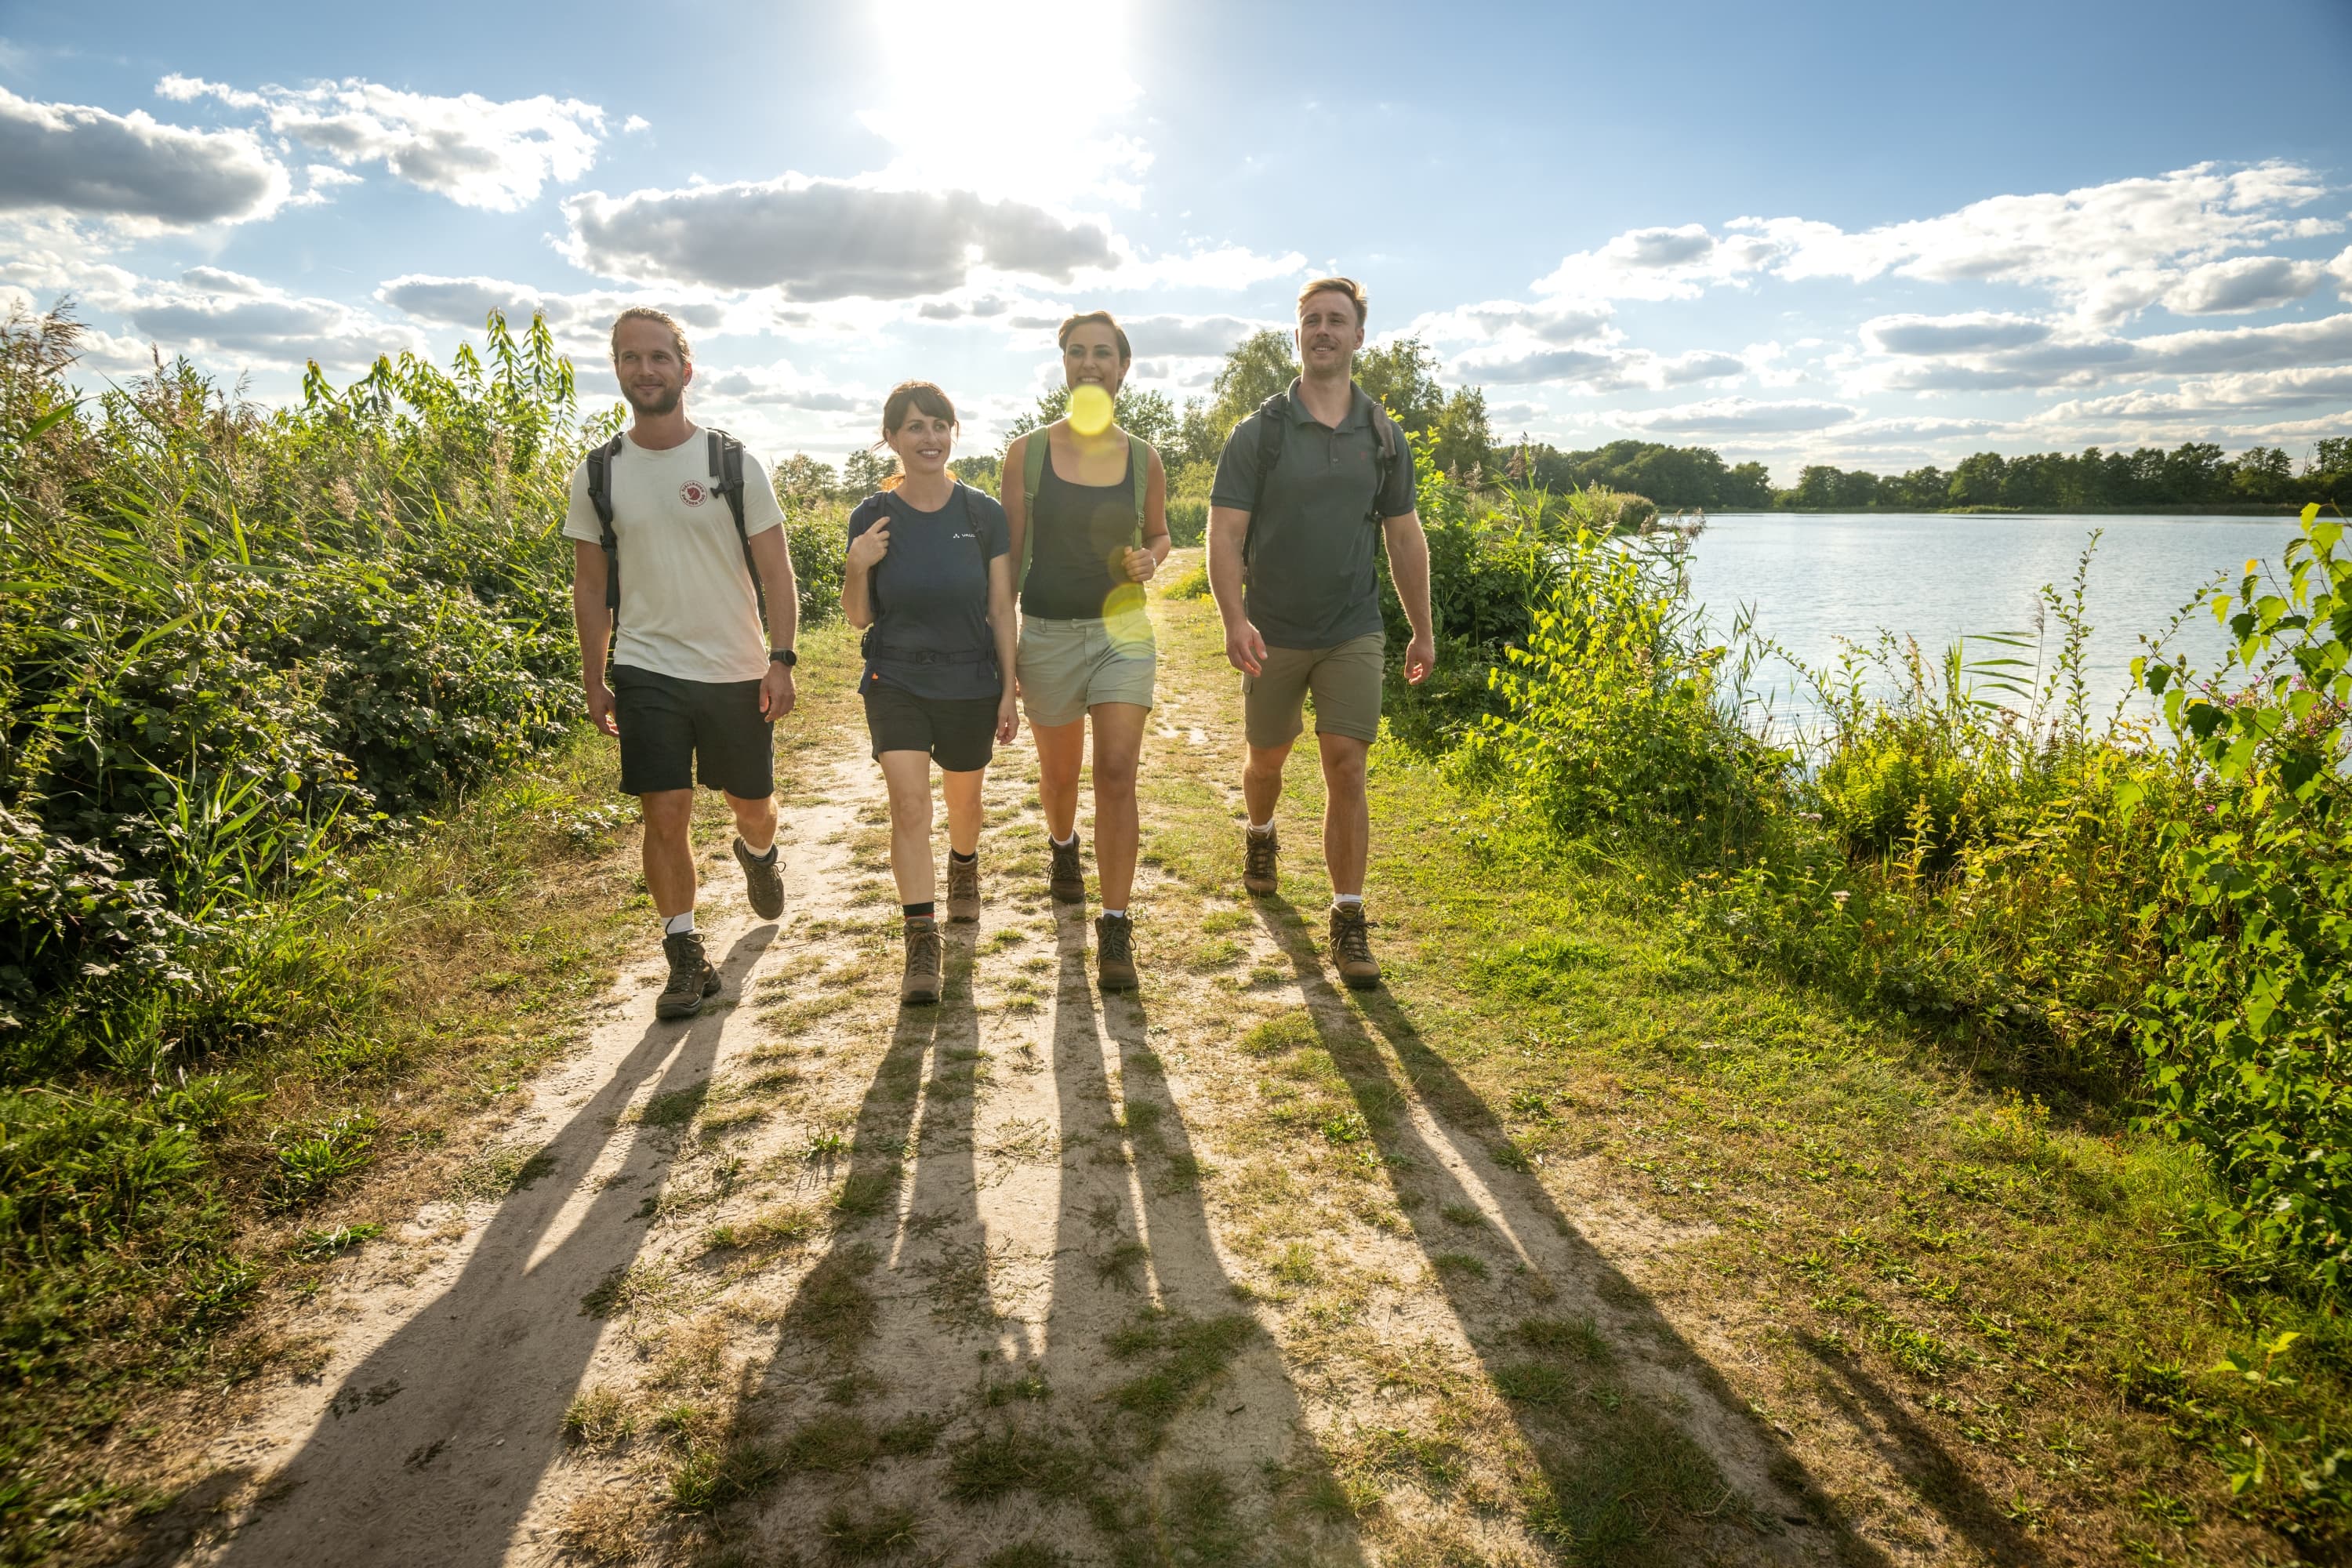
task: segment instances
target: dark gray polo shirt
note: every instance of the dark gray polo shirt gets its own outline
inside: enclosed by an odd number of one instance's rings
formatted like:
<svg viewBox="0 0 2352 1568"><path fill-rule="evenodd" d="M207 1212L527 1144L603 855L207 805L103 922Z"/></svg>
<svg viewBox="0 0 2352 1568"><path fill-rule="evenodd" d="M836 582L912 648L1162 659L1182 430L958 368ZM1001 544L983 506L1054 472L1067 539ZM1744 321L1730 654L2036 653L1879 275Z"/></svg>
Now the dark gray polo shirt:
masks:
<svg viewBox="0 0 2352 1568"><path fill-rule="evenodd" d="M1316 421L1298 399L1295 380L1286 404L1290 422L1276 469L1267 479L1263 508L1257 510L1256 475L1263 410L1240 422L1226 441L1213 480L1212 505L1251 511L1244 611L1270 647L1322 649L1384 630L1375 566L1377 524L1369 520L1403 515L1416 509L1415 479L1411 451L1401 444L1385 491L1376 498L1378 447L1370 396L1358 387L1346 422L1335 429Z"/></svg>

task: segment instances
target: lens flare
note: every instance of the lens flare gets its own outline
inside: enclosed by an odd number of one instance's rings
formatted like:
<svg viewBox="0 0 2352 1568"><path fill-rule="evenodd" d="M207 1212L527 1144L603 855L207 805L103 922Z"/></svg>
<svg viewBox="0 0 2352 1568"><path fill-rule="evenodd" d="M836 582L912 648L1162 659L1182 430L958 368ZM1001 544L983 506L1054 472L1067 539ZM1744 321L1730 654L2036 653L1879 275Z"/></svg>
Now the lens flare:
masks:
<svg viewBox="0 0 2352 1568"><path fill-rule="evenodd" d="M1114 415L1113 399L1102 387L1089 383L1074 388L1069 400L1069 419L1071 426L1077 434L1090 437L1101 434L1111 426Z"/></svg>

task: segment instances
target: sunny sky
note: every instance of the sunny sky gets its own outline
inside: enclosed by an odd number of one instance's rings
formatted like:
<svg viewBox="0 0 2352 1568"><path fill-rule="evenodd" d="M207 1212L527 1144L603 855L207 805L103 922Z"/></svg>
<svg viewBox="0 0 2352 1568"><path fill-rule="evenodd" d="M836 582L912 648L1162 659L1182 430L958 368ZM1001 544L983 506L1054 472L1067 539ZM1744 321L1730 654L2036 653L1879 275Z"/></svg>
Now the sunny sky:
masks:
<svg viewBox="0 0 2352 1568"><path fill-rule="evenodd" d="M759 450L839 456L871 440L881 392L909 375L939 380L966 410L964 451L984 451L1054 374L1053 324L1070 308L1109 307L1130 326L1140 384L1198 396L1224 350L1260 323L1286 324L1297 283L1329 269L1367 283L1374 337L1418 334L1457 383L1485 386L1496 432L1578 447L1633 435L1767 460L1783 484L1808 460L1892 471L1964 454L2206 440L2306 453L2318 436L2352 434L2352 149L2341 85L2352 72L2352 0L1890 5L1307 5L1125 0L964 0L930 5L167 5L0 0L0 305L44 309L68 293L87 323L86 386L179 353L265 401L296 396L306 360L347 381L387 351L446 356L494 308L547 313L600 403L613 395L601 342L613 310L639 300L675 310L695 334L697 417L736 429Z"/></svg>

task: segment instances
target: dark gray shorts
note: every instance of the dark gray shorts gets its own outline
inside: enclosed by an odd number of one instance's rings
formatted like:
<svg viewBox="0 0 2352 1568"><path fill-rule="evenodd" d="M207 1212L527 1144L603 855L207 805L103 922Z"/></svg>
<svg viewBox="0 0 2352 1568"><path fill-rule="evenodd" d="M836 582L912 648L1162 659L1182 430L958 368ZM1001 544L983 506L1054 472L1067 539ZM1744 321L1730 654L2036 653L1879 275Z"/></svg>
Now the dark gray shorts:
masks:
<svg viewBox="0 0 2352 1568"><path fill-rule="evenodd" d="M992 758L1000 698L934 699L918 697L888 683L868 680L863 693L873 753L877 759L886 752L912 751L929 753L944 772L961 773L983 769Z"/></svg>
<svg viewBox="0 0 2352 1568"><path fill-rule="evenodd" d="M693 788L696 782L744 799L764 799L773 793L772 726L760 711L761 681L703 682L682 679L632 667L614 666L611 673L621 752L621 792L632 795Z"/></svg>

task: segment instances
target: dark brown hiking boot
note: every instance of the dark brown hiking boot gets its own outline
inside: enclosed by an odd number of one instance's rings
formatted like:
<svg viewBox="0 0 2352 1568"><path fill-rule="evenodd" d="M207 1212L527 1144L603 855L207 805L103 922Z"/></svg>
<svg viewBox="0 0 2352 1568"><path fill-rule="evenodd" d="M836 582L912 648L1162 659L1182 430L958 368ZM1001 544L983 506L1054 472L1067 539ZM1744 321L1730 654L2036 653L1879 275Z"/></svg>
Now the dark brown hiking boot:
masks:
<svg viewBox="0 0 2352 1568"><path fill-rule="evenodd" d="M1067 845L1054 842L1049 833L1050 861L1049 886L1052 898L1060 902L1083 903L1086 898L1084 874L1078 842L1075 835Z"/></svg>
<svg viewBox="0 0 2352 1568"><path fill-rule="evenodd" d="M678 1021L696 1016L706 999L717 994L720 988L719 977L708 960L698 933L690 931L666 934L663 944L669 965L669 979L656 999L656 1015L658 1021Z"/></svg>
<svg viewBox="0 0 2352 1568"><path fill-rule="evenodd" d="M1254 894L1273 894L1278 889L1276 831L1270 826L1263 836L1245 827L1245 862L1243 880L1245 889Z"/></svg>
<svg viewBox="0 0 2352 1568"><path fill-rule="evenodd" d="M739 836L733 841L733 852L745 875L747 896L755 914L763 921L778 920L782 910L785 894L780 873L782 866L780 847L773 845L765 858L751 850L745 840Z"/></svg>
<svg viewBox="0 0 2352 1568"><path fill-rule="evenodd" d="M1353 989L1366 989L1378 985L1381 977L1381 967L1370 951L1368 923L1360 903L1335 905L1330 912L1329 944L1332 961L1345 984Z"/></svg>
<svg viewBox="0 0 2352 1568"><path fill-rule="evenodd" d="M1139 975L1133 957L1133 928L1129 917L1104 914L1096 920L1098 986L1102 992L1131 992L1139 987Z"/></svg>
<svg viewBox="0 0 2352 1568"><path fill-rule="evenodd" d="M977 854L970 860L961 860L951 853L949 859L947 899L948 916L950 921L961 923L975 922L980 919L982 903Z"/></svg>
<svg viewBox="0 0 2352 1568"><path fill-rule="evenodd" d="M905 920L906 961L901 988L901 1005L935 1004L940 1000L943 981L943 942L936 918L917 915Z"/></svg>

